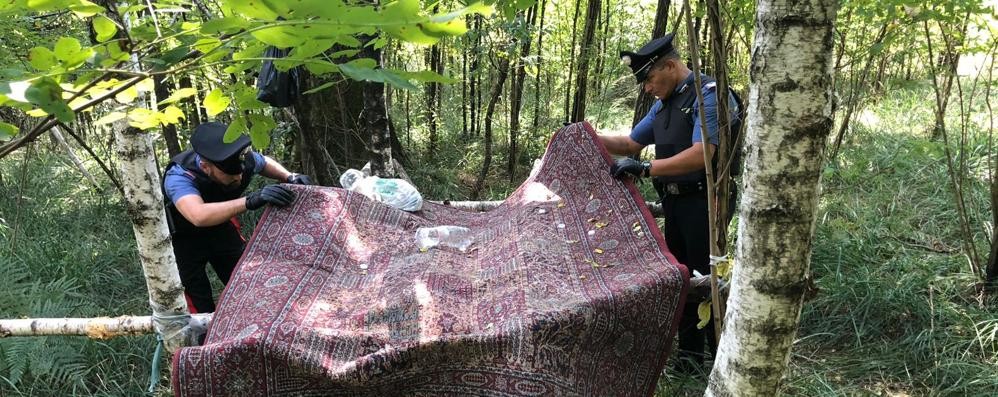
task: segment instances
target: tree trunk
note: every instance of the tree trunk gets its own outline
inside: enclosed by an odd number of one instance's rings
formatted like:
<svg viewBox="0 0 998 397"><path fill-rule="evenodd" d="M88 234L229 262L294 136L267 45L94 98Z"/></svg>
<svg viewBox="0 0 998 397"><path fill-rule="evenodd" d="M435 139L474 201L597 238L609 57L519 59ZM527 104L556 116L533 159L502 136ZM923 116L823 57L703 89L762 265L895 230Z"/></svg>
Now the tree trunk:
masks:
<svg viewBox="0 0 998 397"><path fill-rule="evenodd" d="M540 104L541 106L540 95L540 90L542 78L543 51L544 20L546 5L546 0L541 0L539 4L540 12L540 21L538 27L537 65L534 92L534 110L532 126L532 130L536 133L539 126Z"/></svg>
<svg viewBox="0 0 998 397"><path fill-rule="evenodd" d="M472 199L477 201L481 192L484 188L484 183L489 171L492 159L493 143L492 127L493 125L493 115L497 104L501 95L503 87L509 71L509 60L506 56L500 62L497 79L491 93L485 116L484 137L484 148L483 165L475 184L472 194Z"/></svg>
<svg viewBox="0 0 998 397"><path fill-rule="evenodd" d="M440 83L430 82L425 85L426 103L425 114L429 134L428 139L428 158L432 161L437 150L437 142L438 138L437 127L437 116L439 111L440 101ZM429 69L441 74L443 73L440 44L436 44L427 49L426 54L426 63ZM434 10L434 14L440 9L437 5Z"/></svg>
<svg viewBox="0 0 998 397"><path fill-rule="evenodd" d="M731 131L730 113L728 95L727 56L723 25L721 18L720 7L718 0L707 0L707 17L711 35L711 52L713 56L713 67L716 84L717 106L716 111L719 130L719 141L716 154L719 166L716 174L715 187L716 206L715 215L715 223L711 230L712 238L722 255L727 254L727 232L730 219L727 215L734 209L728 208L731 195L731 169L738 165L732 164L735 152L739 150L736 141L732 140L736 133ZM723 316L723 302L719 302L721 309L718 313Z"/></svg>
<svg viewBox="0 0 998 397"><path fill-rule="evenodd" d="M298 148L302 163L302 172L312 176L319 185L330 186L338 186L339 175L348 168L360 169L371 158L370 147L371 135L365 127L365 121L360 118L365 102L356 100L365 96L364 83L346 79L324 90L304 96L293 105L300 125ZM303 92L326 82L305 72Z"/></svg>
<svg viewBox="0 0 998 397"><path fill-rule="evenodd" d="M164 344L170 352L190 343L187 327L190 317L186 303L167 225L164 201L159 174L153 154L152 135L135 128L126 126L124 120L114 124L114 131L128 215L132 222L139 255L146 281L151 306L155 317L166 318L155 323L158 334L165 336Z"/></svg>
<svg viewBox="0 0 998 397"><path fill-rule="evenodd" d="M171 159L183 151L182 150L178 140L176 124L166 124L162 129L163 137L167 147L168 154ZM173 90L170 84L164 82L164 75L158 75L153 78L155 95L158 102L166 99L171 95Z"/></svg>
<svg viewBox="0 0 998 397"><path fill-rule="evenodd" d="M580 4L581 0L575 0L575 10L572 22L571 39L571 43L568 49L568 57L569 62L567 70L569 72L565 82L573 82L573 73L576 67L575 64L576 59L575 52L577 33L577 24L580 12ZM564 121L567 122L571 119L571 88L565 88L564 115ZM569 87L567 83L565 87Z"/></svg>
<svg viewBox="0 0 998 397"><path fill-rule="evenodd" d="M658 0L658 4L655 17L654 26L651 39L659 38L664 36L666 32L669 10L671 6L671 0ZM639 93L635 102L634 109L634 115L632 121L632 127L636 125L640 120L646 116L655 98L651 95L647 93L642 89L639 89Z"/></svg>
<svg viewBox="0 0 998 397"><path fill-rule="evenodd" d="M365 124L364 130L371 136L371 166L372 174L381 177L396 177L395 167L392 158L392 138L388 118L384 84L375 82L363 82L363 107L361 115ZM362 52L364 56L375 60L378 64L378 68L383 67L381 50L366 45Z"/></svg>
<svg viewBox="0 0 998 397"><path fill-rule="evenodd" d="M588 69L593 53L593 48L596 26L599 22L601 9L601 0L589 0L582 42L580 44L580 58L578 70L575 83L576 87L571 117L571 122L580 122L584 120L585 116L588 82Z"/></svg>
<svg viewBox="0 0 998 397"><path fill-rule="evenodd" d="M746 146L745 191L741 198L736 260L724 328L706 396L775 396L790 356L790 349L797 331L804 295L812 287L808 275L812 238L825 143L833 123L832 106L832 72L833 28L838 1L831 0L809 0L803 3L784 0L763 0L758 3L752 65Z"/></svg>
<svg viewBox="0 0 998 397"><path fill-rule="evenodd" d="M524 60L529 56L532 41L528 36L522 43L521 50L516 63L516 68L511 85L509 141L509 151L507 168L507 172L510 182L514 181L516 173L516 168L518 161L518 137L520 126L520 115L522 104L523 91L526 73ZM536 18L537 5L536 5L527 10L526 24L528 29L534 25Z"/></svg>

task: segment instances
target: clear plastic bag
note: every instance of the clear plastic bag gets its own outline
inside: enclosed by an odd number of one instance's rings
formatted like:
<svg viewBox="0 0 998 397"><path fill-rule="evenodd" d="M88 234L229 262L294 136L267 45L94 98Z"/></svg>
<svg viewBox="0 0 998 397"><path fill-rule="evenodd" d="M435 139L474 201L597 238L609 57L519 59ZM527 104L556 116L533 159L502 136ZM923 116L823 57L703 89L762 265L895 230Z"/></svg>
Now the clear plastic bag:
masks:
<svg viewBox="0 0 998 397"><path fill-rule="evenodd" d="M421 195L413 185L402 179L386 178L365 175L361 170L349 169L340 176L340 185L344 188L364 195L374 200L404 211L417 211L421 209L423 200Z"/></svg>
<svg viewBox="0 0 998 397"><path fill-rule="evenodd" d="M434 247L441 246L455 248L465 253L469 247L474 243L474 238L471 233L470 229L464 227L447 225L427 228L418 228L415 235L416 241L419 248L424 251Z"/></svg>

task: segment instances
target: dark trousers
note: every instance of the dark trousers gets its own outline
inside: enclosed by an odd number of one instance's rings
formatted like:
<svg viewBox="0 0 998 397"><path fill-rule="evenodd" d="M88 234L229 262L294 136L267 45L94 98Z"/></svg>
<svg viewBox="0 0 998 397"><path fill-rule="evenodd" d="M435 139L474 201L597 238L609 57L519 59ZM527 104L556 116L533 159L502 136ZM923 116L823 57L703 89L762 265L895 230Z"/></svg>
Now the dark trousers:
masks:
<svg viewBox="0 0 998 397"><path fill-rule="evenodd" d="M227 222L223 224L209 228L200 228L197 232L190 234L173 236L173 245L181 280L189 302L198 313L208 313L216 311L212 288L206 270L206 264L210 263L214 271L224 285L228 283L231 275L245 247L245 242L234 224Z"/></svg>
<svg viewBox="0 0 998 397"><path fill-rule="evenodd" d="M704 275L710 274L709 259L710 251L708 205L705 191L681 195L666 195L662 200L664 219L663 234L670 250L678 261L686 265L692 276L695 269ZM714 324L711 319L703 329L696 328L699 321L697 313L698 305L708 297L701 297L691 291L687 296L678 330L679 342L678 350L679 362L678 370L687 373L704 372L705 342L710 348L710 355L716 353L716 342L714 336ZM728 222L732 219L737 201L737 187L732 183L728 203L729 212L725 215Z"/></svg>
<svg viewBox="0 0 998 397"><path fill-rule="evenodd" d="M708 208L705 191L683 195L668 195L663 198L664 224L663 233L669 249L679 262L687 266L692 277L694 269L702 274L709 274L709 245ZM680 361L678 369L684 372L694 372L702 368L705 355L705 337L710 345L712 354L716 349L713 336L713 321L709 322L705 328L699 330L696 326L698 322L697 309L702 299L691 292L687 295L678 331L679 340L678 353Z"/></svg>

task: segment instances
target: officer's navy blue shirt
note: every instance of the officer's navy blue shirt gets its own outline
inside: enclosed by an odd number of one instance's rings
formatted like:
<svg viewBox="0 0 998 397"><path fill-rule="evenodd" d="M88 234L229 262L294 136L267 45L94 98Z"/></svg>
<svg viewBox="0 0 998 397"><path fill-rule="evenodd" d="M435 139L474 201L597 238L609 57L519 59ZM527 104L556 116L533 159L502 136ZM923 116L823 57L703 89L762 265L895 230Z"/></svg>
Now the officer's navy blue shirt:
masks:
<svg viewBox="0 0 998 397"><path fill-rule="evenodd" d="M165 196L175 204L181 198L188 195L201 195L195 185L193 171L187 170L178 165L169 168L164 177ZM253 174L259 174L263 169L266 163L263 155L253 150L250 154L254 156L255 164ZM201 159L199 155L195 154L195 161L201 165Z"/></svg>
<svg viewBox="0 0 998 397"><path fill-rule="evenodd" d="M705 117L709 131L708 136L710 143L719 145L718 134L717 101L716 96L716 86L713 82L703 85L702 94L704 99ZM639 144L647 146L654 143L653 119L662 106L662 100L656 100L647 114L632 130L629 137ZM701 143L702 129L699 113L699 105L695 99L692 116L694 121L692 143ZM729 119L732 124L737 117L738 112L737 103L733 95L729 93ZM695 84L694 76L692 71L683 82L679 84L672 95L677 95L687 86Z"/></svg>

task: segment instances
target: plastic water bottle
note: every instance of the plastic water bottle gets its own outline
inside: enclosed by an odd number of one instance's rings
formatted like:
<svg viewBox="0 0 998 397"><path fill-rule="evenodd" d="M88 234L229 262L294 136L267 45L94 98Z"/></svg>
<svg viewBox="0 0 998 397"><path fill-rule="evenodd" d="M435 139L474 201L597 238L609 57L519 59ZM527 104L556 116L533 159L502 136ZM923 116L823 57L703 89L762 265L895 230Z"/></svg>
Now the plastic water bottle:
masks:
<svg viewBox="0 0 998 397"><path fill-rule="evenodd" d="M417 228L415 237L419 248L424 251L434 247L441 246L455 248L464 253L473 244L474 239L469 228L447 225L428 228Z"/></svg>

